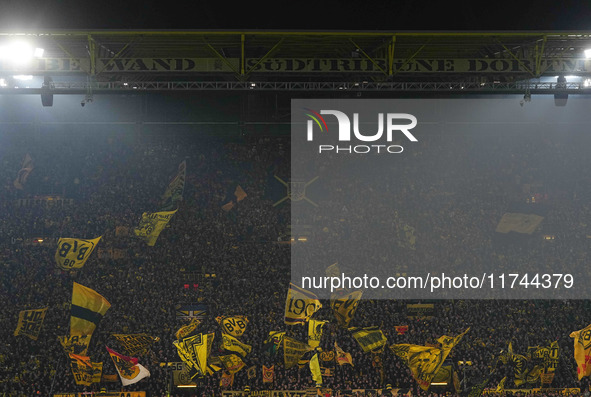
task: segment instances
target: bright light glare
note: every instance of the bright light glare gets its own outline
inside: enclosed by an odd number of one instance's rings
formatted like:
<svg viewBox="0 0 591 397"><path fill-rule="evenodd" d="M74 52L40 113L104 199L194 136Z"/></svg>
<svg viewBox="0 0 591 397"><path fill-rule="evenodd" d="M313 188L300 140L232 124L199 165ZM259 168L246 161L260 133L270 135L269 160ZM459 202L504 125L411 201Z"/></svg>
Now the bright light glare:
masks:
<svg viewBox="0 0 591 397"><path fill-rule="evenodd" d="M0 87L6 87L7 85L7 83L5 79L0 79Z"/></svg>
<svg viewBox="0 0 591 397"><path fill-rule="evenodd" d="M32 75L16 75L12 77L16 80L27 81L34 79Z"/></svg>
<svg viewBox="0 0 591 397"><path fill-rule="evenodd" d="M591 49L586 49L585 51L584 49L584 54L586 58L591 58Z"/></svg>
<svg viewBox="0 0 591 397"><path fill-rule="evenodd" d="M40 48L33 49L28 43L24 42L13 42L8 44L0 46L0 59L12 61L17 64L25 64L30 61L34 57L42 57L44 50Z"/></svg>
<svg viewBox="0 0 591 397"><path fill-rule="evenodd" d="M591 79L585 79L583 84L585 88L586 87L590 87L591 85Z"/></svg>

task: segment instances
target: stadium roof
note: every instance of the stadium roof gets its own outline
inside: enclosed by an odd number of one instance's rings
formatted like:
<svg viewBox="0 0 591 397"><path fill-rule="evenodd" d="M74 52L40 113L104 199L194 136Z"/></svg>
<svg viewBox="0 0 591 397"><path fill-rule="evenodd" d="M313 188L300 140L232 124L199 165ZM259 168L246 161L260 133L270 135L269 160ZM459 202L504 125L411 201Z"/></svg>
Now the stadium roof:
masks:
<svg viewBox="0 0 591 397"><path fill-rule="evenodd" d="M24 65L0 58L0 79L5 79L4 92L25 92L13 89L10 81L12 75L44 76L56 93L78 92L91 89L95 92L130 90L317 90L356 89L370 91L405 91L522 92L526 89L540 93L564 90L574 93L586 93L591 71L591 60L586 58L584 51L591 47L591 31L456 32L402 31L266 31L244 30L237 31L161 30L47 30L30 32L0 32L0 47L13 40L26 40L31 46L44 48L44 55ZM567 77L567 81L558 82L557 76ZM33 90L41 87L29 86Z"/></svg>

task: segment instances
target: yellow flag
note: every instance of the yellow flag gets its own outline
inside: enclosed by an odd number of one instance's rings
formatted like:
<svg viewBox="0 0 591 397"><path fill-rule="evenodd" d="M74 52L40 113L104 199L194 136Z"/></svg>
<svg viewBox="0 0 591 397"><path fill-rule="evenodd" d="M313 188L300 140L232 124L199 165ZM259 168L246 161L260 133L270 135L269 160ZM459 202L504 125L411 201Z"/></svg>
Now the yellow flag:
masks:
<svg viewBox="0 0 591 397"><path fill-rule="evenodd" d="M93 367L90 358L86 356L82 356L73 354L69 354L71 368L75 381L76 385L82 385L89 386L92 384L93 372Z"/></svg>
<svg viewBox="0 0 591 397"><path fill-rule="evenodd" d="M321 371L318 357L318 353L316 353L311 359L309 364L312 377L317 386L323 385L322 384L322 375Z"/></svg>
<svg viewBox="0 0 591 397"><path fill-rule="evenodd" d="M172 217L177 212L177 208L173 211L164 211L152 213L143 213L142 218L137 228L134 229L135 235L146 242L148 246L154 246L160 234Z"/></svg>
<svg viewBox="0 0 591 397"><path fill-rule="evenodd" d="M98 243L102 236L97 238L88 240L72 238L60 238L57 247L55 254L56 266L63 270L69 270L75 268L82 268Z"/></svg>
<svg viewBox="0 0 591 397"><path fill-rule="evenodd" d="M338 324L342 327L348 327L356 311L363 292L361 291L348 292L344 291L339 291L331 295L330 304Z"/></svg>
<svg viewBox="0 0 591 397"><path fill-rule="evenodd" d="M33 340L37 340L40 332L47 309L46 307L42 309L24 310L19 313L19 318L16 330L14 332L14 336L23 335L28 337Z"/></svg>
<svg viewBox="0 0 591 397"><path fill-rule="evenodd" d="M90 335L74 335L72 336L58 336L58 340L64 349L65 353L68 354L72 353L77 355L86 356L88 348L90 343L91 337Z"/></svg>
<svg viewBox="0 0 591 397"><path fill-rule="evenodd" d="M284 363L285 368L288 369L296 365L300 359L304 354L312 349L310 346L305 343L296 340L290 337L284 336L283 339Z"/></svg>
<svg viewBox="0 0 591 397"><path fill-rule="evenodd" d="M180 340L188 336L193 332L195 331L195 330L201 322L200 320L196 318L192 318L190 323L184 326L183 326L177 331L175 335L177 340Z"/></svg>
<svg viewBox="0 0 591 397"><path fill-rule="evenodd" d="M316 348L320 345L320 341L323 333L323 327L327 321L314 320L310 319L308 323L308 343L312 348Z"/></svg>
<svg viewBox="0 0 591 397"><path fill-rule="evenodd" d="M322 306L316 295L299 287L292 283L290 283L290 287L287 294L285 308L285 323L289 325L299 324L303 324L309 320L315 312L319 310Z"/></svg>
<svg viewBox="0 0 591 397"><path fill-rule="evenodd" d="M352 335L359 344L364 352L369 352L379 350L385 346L387 342L387 339L381 330L376 326L360 328L355 327L347 329L351 331Z"/></svg>
<svg viewBox="0 0 591 397"><path fill-rule="evenodd" d="M153 337L144 333L139 334L113 334L113 336L118 342L122 347L125 353L129 356L136 356L140 355L145 354L148 348L155 342L159 341L159 337Z"/></svg>
<svg viewBox="0 0 591 397"><path fill-rule="evenodd" d="M225 368L227 372L233 375L239 371L244 368L245 364L240 357L234 354L218 356Z"/></svg>
<svg viewBox="0 0 591 397"><path fill-rule="evenodd" d="M570 338L574 338L574 357L577 364L577 368L578 380L580 380L584 377L591 375L591 325L589 325L582 330L575 331L570 334Z"/></svg>
<svg viewBox="0 0 591 397"><path fill-rule="evenodd" d="M78 283L74 282L73 287L71 310L70 335L91 335L102 318L110 307L110 303L103 297L95 291Z"/></svg>
<svg viewBox="0 0 591 397"><path fill-rule="evenodd" d="M222 334L222 348L229 351L237 352L244 357L252 351L252 346L243 343L239 341L239 340L228 334Z"/></svg>
<svg viewBox="0 0 591 397"><path fill-rule="evenodd" d="M206 375L208 348L208 342L209 338L207 334L198 334L186 338L181 341L175 341L172 343L176 346L178 355L189 367L193 369L194 375Z"/></svg>
<svg viewBox="0 0 591 397"><path fill-rule="evenodd" d="M439 370L451 350L461 339L469 329L469 328L456 337L443 336L438 339L441 347L425 346L406 344L399 344L391 345L390 349L408 365L414 378L423 390L428 390L432 380Z"/></svg>
<svg viewBox="0 0 591 397"><path fill-rule="evenodd" d="M100 383L101 381L102 376L103 364L102 362L92 362L92 377L91 382L94 383Z"/></svg>

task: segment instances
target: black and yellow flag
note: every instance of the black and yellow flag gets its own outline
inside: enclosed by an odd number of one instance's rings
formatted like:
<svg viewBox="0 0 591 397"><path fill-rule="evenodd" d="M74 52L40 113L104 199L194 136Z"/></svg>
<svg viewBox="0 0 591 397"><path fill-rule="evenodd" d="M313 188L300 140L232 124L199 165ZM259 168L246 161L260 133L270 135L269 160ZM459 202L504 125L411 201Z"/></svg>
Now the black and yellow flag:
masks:
<svg viewBox="0 0 591 397"><path fill-rule="evenodd" d="M194 332L201 322L202 321L196 318L192 318L189 324L183 326L176 332L175 336L177 340L181 340L190 335Z"/></svg>
<svg viewBox="0 0 591 397"><path fill-rule="evenodd" d="M322 377L322 372L320 368L320 365L318 357L318 353L316 353L310 360L309 365L312 376L313 379L317 387L322 385L323 382Z"/></svg>
<svg viewBox="0 0 591 397"><path fill-rule="evenodd" d="M285 324L290 325L299 324L303 324L309 320L322 306L316 295L311 292L301 288L290 282L290 287L287 294L285 308Z"/></svg>
<svg viewBox="0 0 591 397"><path fill-rule="evenodd" d="M186 159L179 164L178 168L177 173L171 181L168 186L162 197L161 202L161 211L169 211L175 208L178 201L182 201L184 191L186 175Z"/></svg>
<svg viewBox="0 0 591 397"><path fill-rule="evenodd" d="M242 336L245 331L246 327L249 322L248 317L241 315L236 316L221 316L216 318L216 320L222 329L223 333L236 337Z"/></svg>
<svg viewBox="0 0 591 397"><path fill-rule="evenodd" d="M271 331L266 339L263 344L262 349L266 354L272 357L277 353L278 348L282 345L284 336L286 332L284 331Z"/></svg>
<svg viewBox="0 0 591 397"><path fill-rule="evenodd" d="M110 307L110 303L102 296L95 291L78 283L74 282L73 287L71 310L70 332L70 336L77 335L91 335L102 318Z"/></svg>
<svg viewBox="0 0 591 397"><path fill-rule="evenodd" d="M340 292L333 293L330 300L331 308L339 326L344 328L348 327L356 311L363 292L359 291L348 292L344 291L338 291Z"/></svg>
<svg viewBox="0 0 591 397"><path fill-rule="evenodd" d="M76 384L80 385L91 386L93 379L93 366L91 361L89 357L73 354L69 354L71 368L74 378Z"/></svg>
<svg viewBox="0 0 591 397"><path fill-rule="evenodd" d="M390 346L391 350L405 362L409 367L414 378L423 390L428 390L432 380L439 370L452 348L457 345L464 335L468 332L469 328L462 333L455 337L441 336L438 341L442 347L425 346L406 344L396 344Z"/></svg>
<svg viewBox="0 0 591 397"><path fill-rule="evenodd" d="M591 325L588 326L580 330L572 332L569 336L574 339L574 358L577 364L577 369L578 381L591 374Z"/></svg>
<svg viewBox="0 0 591 397"><path fill-rule="evenodd" d="M234 354L229 354L231 355L226 355L218 356L224 367L227 372L233 375L245 367L245 364L240 357Z"/></svg>
<svg viewBox="0 0 591 397"><path fill-rule="evenodd" d="M164 229L172 217L177 211L177 209L170 211L163 211L151 213L146 212L142 214L142 218L137 228L134 229L134 234L139 238L146 242L147 246L154 246L160 234Z"/></svg>
<svg viewBox="0 0 591 397"><path fill-rule="evenodd" d="M29 175L33 171L34 167L33 161L30 155L27 153L23 161L21 168L18 173L16 178L13 183L15 188L21 190L23 189Z"/></svg>
<svg viewBox="0 0 591 397"><path fill-rule="evenodd" d="M87 351L90 343L91 337L90 335L74 335L72 336L58 336L58 339L64 350L66 354L70 354L70 353L83 356L87 356Z"/></svg>
<svg viewBox="0 0 591 397"><path fill-rule="evenodd" d="M243 357L252 352L252 346L241 342L237 339L231 335L227 334L222 334L222 343L221 347L226 350L235 352L239 353Z"/></svg>
<svg viewBox="0 0 591 397"><path fill-rule="evenodd" d="M327 321L315 320L311 319L308 323L308 343L312 348L316 348L320 345L320 341L322 337L323 332L323 328Z"/></svg>
<svg viewBox="0 0 591 397"><path fill-rule="evenodd" d="M91 378L92 383L100 383L102 378L103 364L102 362L92 362L92 380Z"/></svg>
<svg viewBox="0 0 591 397"><path fill-rule="evenodd" d="M100 240L102 236L97 238L88 240L72 238L60 238L57 247L55 254L56 266L63 270L70 270L74 268L82 268Z"/></svg>
<svg viewBox="0 0 591 397"><path fill-rule="evenodd" d="M205 376L207 367L208 347L208 342L209 338L207 334L198 334L186 338L180 341L175 341L172 343L176 346L178 355L187 365L192 371L192 378L198 375L201 376Z"/></svg>
<svg viewBox="0 0 591 397"><path fill-rule="evenodd" d="M347 329L352 333L352 335L359 344L363 351L366 352L376 351L382 349L387 343L387 339L381 330L376 325L371 327L359 328L355 327Z"/></svg>
<svg viewBox="0 0 591 397"><path fill-rule="evenodd" d="M23 335L28 337L33 340L37 340L43 323L47 308L40 309L24 310L19 313L19 318L17 326L14 332L14 336Z"/></svg>
<svg viewBox="0 0 591 397"><path fill-rule="evenodd" d="M145 354L148 348L150 348L154 342L159 341L159 337L154 337L144 333L138 334L113 334L113 336L118 342L122 347L125 353L129 356L136 356Z"/></svg>
<svg viewBox="0 0 591 397"><path fill-rule="evenodd" d="M298 341L290 337L284 336L283 339L284 363L285 368L288 369L294 367L304 355L306 353L312 349L308 344Z"/></svg>

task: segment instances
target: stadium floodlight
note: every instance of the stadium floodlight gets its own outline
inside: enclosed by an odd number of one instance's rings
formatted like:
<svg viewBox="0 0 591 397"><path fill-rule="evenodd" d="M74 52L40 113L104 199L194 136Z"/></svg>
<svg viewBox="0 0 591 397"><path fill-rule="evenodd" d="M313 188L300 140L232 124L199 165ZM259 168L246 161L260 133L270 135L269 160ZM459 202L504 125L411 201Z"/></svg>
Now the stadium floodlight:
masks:
<svg viewBox="0 0 591 397"><path fill-rule="evenodd" d="M584 52L585 58L589 59L590 57L591 59L591 49L585 49Z"/></svg>
<svg viewBox="0 0 591 397"><path fill-rule="evenodd" d="M0 46L0 59L5 60L11 61L18 65L25 64L29 62L34 58L39 58L43 55L44 51L42 48L33 48L29 43L22 41L15 41Z"/></svg>
<svg viewBox="0 0 591 397"><path fill-rule="evenodd" d="M25 81L29 81L33 79L33 76L31 75L15 75L12 77L16 80Z"/></svg>

